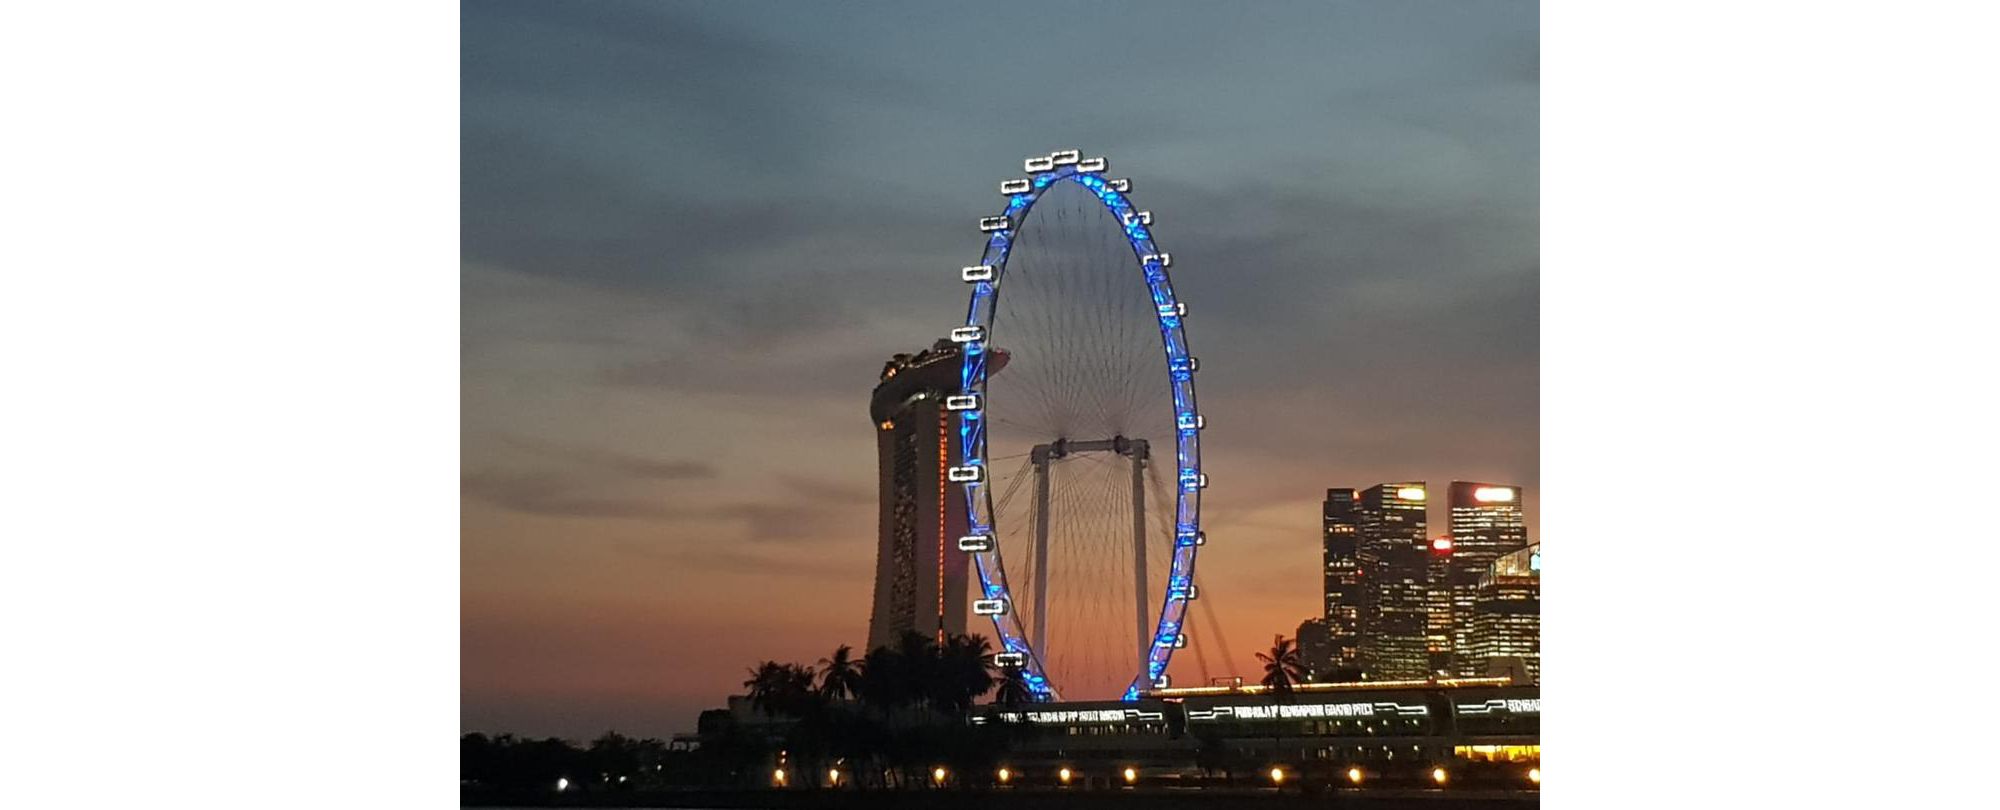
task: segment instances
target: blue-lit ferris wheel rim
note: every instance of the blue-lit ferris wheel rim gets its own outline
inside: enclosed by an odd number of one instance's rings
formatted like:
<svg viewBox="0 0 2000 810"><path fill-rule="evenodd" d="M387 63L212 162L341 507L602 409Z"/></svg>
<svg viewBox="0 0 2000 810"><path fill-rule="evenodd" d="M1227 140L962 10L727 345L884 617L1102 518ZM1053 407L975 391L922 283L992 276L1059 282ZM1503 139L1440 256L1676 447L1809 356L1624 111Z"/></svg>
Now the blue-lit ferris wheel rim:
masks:
<svg viewBox="0 0 2000 810"><path fill-rule="evenodd" d="M1161 331L1169 382L1175 405L1177 441L1176 532L1167 586L1146 665L1124 693L1124 700L1136 699L1140 689L1155 685L1165 673L1181 633L1188 604L1197 547L1202 542L1199 524L1200 489L1206 484L1199 465L1199 422L1193 380L1195 369L1182 324L1183 308L1175 297L1166 265L1150 234L1149 215L1135 210L1128 197L1097 171L1080 171L1073 152L1069 162L1029 176L1029 188L1009 195L1004 228L990 232L980 264L992 268L991 280L975 281L964 326L978 329L976 338L964 342L960 393L978 396L978 407L958 412L962 465L982 468L976 480L963 483L970 534L995 536L990 481L985 469L986 433L983 419L987 378L986 349L1000 286L1016 232L1031 207L1046 190L1067 179L1091 191L1120 222L1152 296ZM1038 655L1022 633L1002 564L997 541L984 550L972 552L985 600L1000 600L1011 608L991 616L1004 652L1022 654L1027 685L1042 700L1058 697Z"/></svg>

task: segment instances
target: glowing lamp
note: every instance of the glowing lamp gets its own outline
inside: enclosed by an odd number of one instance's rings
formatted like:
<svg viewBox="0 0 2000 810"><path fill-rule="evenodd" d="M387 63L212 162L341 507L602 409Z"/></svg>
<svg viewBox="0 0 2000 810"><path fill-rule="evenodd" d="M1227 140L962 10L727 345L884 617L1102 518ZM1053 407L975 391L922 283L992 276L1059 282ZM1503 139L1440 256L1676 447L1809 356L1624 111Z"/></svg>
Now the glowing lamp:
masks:
<svg viewBox="0 0 2000 810"><path fill-rule="evenodd" d="M837 785L839 780L840 772L836 769L830 769L828 772L828 776L829 784Z"/></svg>
<svg viewBox="0 0 2000 810"><path fill-rule="evenodd" d="M1531 768L1527 775L1530 782L1539 785L1541 777L1540 776L1539 768Z"/></svg>
<svg viewBox="0 0 2000 810"><path fill-rule="evenodd" d="M1284 774L1281 768L1274 767L1269 770L1269 776L1273 783L1281 785L1284 778Z"/></svg>
<svg viewBox="0 0 2000 810"><path fill-rule="evenodd" d="M1123 769L1123 776L1127 784L1135 783L1138 775L1136 769L1129 767Z"/></svg>
<svg viewBox="0 0 2000 810"><path fill-rule="evenodd" d="M1012 775L1009 769L1003 767L997 770L997 780L1002 784L1006 784Z"/></svg>
<svg viewBox="0 0 2000 810"><path fill-rule="evenodd" d="M569 780L565 777L563 778L559 778L556 783L556 789L558 792L562 792L566 790L569 784Z"/></svg>
<svg viewBox="0 0 2000 810"><path fill-rule="evenodd" d="M942 783L945 779L947 775L947 771L942 767L937 767L932 771L932 775L935 781Z"/></svg>
<svg viewBox="0 0 2000 810"><path fill-rule="evenodd" d="M1350 782L1357 785L1361 783L1363 779L1363 772L1357 767L1353 767L1348 770L1346 775Z"/></svg>
<svg viewBox="0 0 2000 810"><path fill-rule="evenodd" d="M787 777L786 772L782 769L775 769L773 775L774 785L782 786L786 783Z"/></svg>
<svg viewBox="0 0 2000 810"><path fill-rule="evenodd" d="M1431 775L1433 779L1437 784L1442 785L1446 783L1448 775L1445 769L1439 767L1432 770Z"/></svg>
<svg viewBox="0 0 2000 810"><path fill-rule="evenodd" d="M1449 553L1453 547L1453 541L1448 537L1438 537L1433 540L1431 546L1434 551L1440 553Z"/></svg>
<svg viewBox="0 0 2000 810"><path fill-rule="evenodd" d="M1481 502L1512 502L1515 498L1514 489L1506 487L1479 487L1474 490L1474 499Z"/></svg>
<svg viewBox="0 0 2000 810"><path fill-rule="evenodd" d="M1426 498L1426 491L1420 487L1401 487L1396 492L1397 497L1403 500L1410 501L1424 501Z"/></svg>
<svg viewBox="0 0 2000 810"><path fill-rule="evenodd" d="M1064 767L1058 770L1059 781L1066 785L1071 781L1073 775L1071 769Z"/></svg>

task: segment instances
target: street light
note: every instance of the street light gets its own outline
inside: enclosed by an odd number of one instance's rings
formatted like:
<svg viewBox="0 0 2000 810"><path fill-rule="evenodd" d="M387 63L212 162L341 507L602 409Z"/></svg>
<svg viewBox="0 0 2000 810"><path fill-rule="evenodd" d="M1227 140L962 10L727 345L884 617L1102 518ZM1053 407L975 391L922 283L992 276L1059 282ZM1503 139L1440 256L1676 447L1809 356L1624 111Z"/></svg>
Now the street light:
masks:
<svg viewBox="0 0 2000 810"><path fill-rule="evenodd" d="M1541 778L1540 772L1538 767L1529 769L1527 776L1530 782L1539 785Z"/></svg>
<svg viewBox="0 0 2000 810"><path fill-rule="evenodd" d="M1284 773L1282 769L1278 767L1272 767L1269 772L1269 776L1274 785L1282 785L1284 778Z"/></svg>
<svg viewBox="0 0 2000 810"><path fill-rule="evenodd" d="M570 781L564 776L556 781L556 791L561 792L566 791Z"/></svg>
<svg viewBox="0 0 2000 810"><path fill-rule="evenodd" d="M1011 771L1007 768L1003 767L998 769L997 774L997 778L998 782L1004 785L1008 782L1011 776Z"/></svg>
<svg viewBox="0 0 2000 810"><path fill-rule="evenodd" d="M1347 777L1352 784L1359 785L1363 780L1363 771L1357 767L1351 767L1347 772Z"/></svg>
<svg viewBox="0 0 2000 810"><path fill-rule="evenodd" d="M1138 775L1136 769L1131 767L1125 767L1123 771L1124 780L1128 785L1136 782Z"/></svg>
<svg viewBox="0 0 2000 810"><path fill-rule="evenodd" d="M839 781L840 773L837 769L829 769L828 773L829 785L832 786L837 786Z"/></svg>
<svg viewBox="0 0 2000 810"><path fill-rule="evenodd" d="M1067 767L1063 767L1058 770L1059 781L1065 785L1069 784L1073 776L1071 769Z"/></svg>
<svg viewBox="0 0 2000 810"><path fill-rule="evenodd" d="M947 771L943 766L938 766L932 772L932 776L937 784L942 785L946 779Z"/></svg>
<svg viewBox="0 0 2000 810"><path fill-rule="evenodd" d="M787 776L785 769L780 768L774 770L773 775L774 785L782 787L786 784Z"/></svg>
<svg viewBox="0 0 2000 810"><path fill-rule="evenodd" d="M1441 786L1447 783L1448 775L1445 769L1441 767L1437 767L1432 770L1431 775L1434 781Z"/></svg>

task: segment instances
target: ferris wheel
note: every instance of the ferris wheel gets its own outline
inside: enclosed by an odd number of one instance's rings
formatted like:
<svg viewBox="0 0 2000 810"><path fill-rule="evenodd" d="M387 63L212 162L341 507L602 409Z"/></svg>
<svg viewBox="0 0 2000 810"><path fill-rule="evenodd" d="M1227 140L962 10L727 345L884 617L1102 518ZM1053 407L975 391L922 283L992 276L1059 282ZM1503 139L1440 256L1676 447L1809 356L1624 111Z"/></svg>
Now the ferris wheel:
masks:
<svg viewBox="0 0 2000 810"><path fill-rule="evenodd" d="M956 423L961 461L946 477L963 488L969 527L957 547L971 555L981 587L972 612L990 617L1001 645L996 664L1020 667L1031 691L1040 699L1057 699L1059 683L1073 698L1118 695L1134 700L1141 689L1165 686L1171 656L1187 642L1184 624L1193 599L1196 552L1206 541L1200 525L1200 495L1207 482L1200 466L1199 437L1205 422L1196 407L1194 379L1199 364L1190 353L1183 323L1188 308L1176 296L1168 274L1173 259L1153 242L1153 215L1132 205L1128 179L1106 179L1108 161L1067 150L1025 160L1023 176L999 185L1008 202L1000 214L978 220L985 242L980 262L960 271L972 294L963 325L950 332L962 349L961 390L945 402ZM1010 583L1003 552L1025 573L1019 587Z"/></svg>

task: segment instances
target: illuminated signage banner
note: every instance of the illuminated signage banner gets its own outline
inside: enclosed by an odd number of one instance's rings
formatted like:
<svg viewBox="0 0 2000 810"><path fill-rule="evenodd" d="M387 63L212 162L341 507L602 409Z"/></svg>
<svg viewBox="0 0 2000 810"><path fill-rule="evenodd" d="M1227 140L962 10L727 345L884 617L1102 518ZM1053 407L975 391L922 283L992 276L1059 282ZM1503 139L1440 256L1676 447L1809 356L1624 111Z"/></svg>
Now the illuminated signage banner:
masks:
<svg viewBox="0 0 2000 810"><path fill-rule="evenodd" d="M1429 713L1425 706L1404 704L1386 703L1341 703L1220 706L1209 709L1188 709L1189 720L1215 720L1231 718L1249 720L1330 718L1392 716L1424 716Z"/></svg>
<svg viewBox="0 0 2000 810"><path fill-rule="evenodd" d="M1539 714L1539 697L1528 699L1492 699L1480 704L1458 704L1457 709L1460 714L1489 714L1499 712L1514 714Z"/></svg>
<svg viewBox="0 0 2000 810"><path fill-rule="evenodd" d="M995 713L994 717L1001 723L1014 723L1075 725L1157 721L1162 720L1164 716L1162 712L1150 712L1133 709L1099 709L1093 710L1033 711L1023 712L1006 711ZM987 718L982 716L975 716L971 719L974 724L984 724Z"/></svg>

